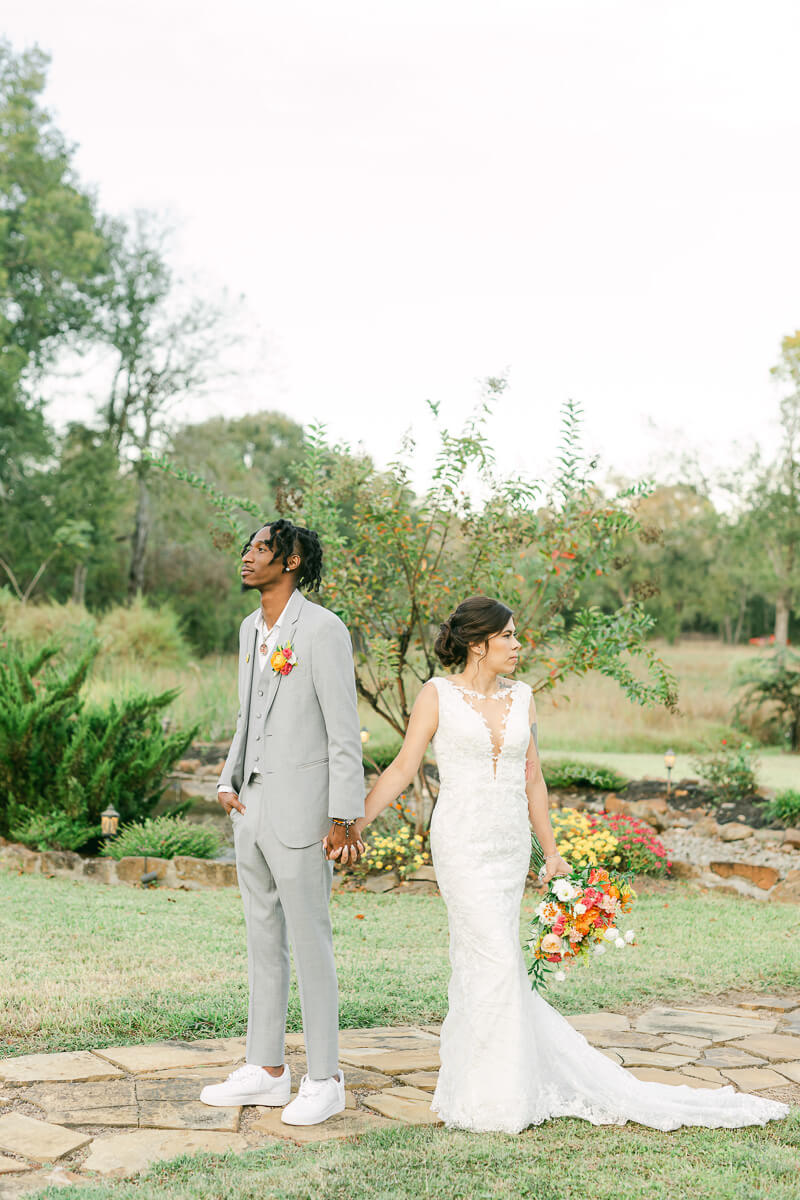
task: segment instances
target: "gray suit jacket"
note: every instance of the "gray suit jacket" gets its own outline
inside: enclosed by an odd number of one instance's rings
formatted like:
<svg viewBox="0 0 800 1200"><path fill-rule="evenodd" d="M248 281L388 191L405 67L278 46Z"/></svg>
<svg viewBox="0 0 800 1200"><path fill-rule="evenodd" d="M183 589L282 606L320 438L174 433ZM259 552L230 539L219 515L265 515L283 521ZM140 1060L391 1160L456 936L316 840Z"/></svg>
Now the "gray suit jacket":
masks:
<svg viewBox="0 0 800 1200"><path fill-rule="evenodd" d="M238 689L239 707L236 730L218 785L239 792L257 770L264 778L263 792L274 828L283 844L292 847L309 846L327 833L331 817L352 818L364 815L365 784L351 640L346 626L334 613L308 601L296 590L289 603L279 632L279 646L291 641L298 661L288 676L276 675L267 661L256 692L257 712L251 704L254 688L253 671L259 669L254 611L240 625Z"/></svg>

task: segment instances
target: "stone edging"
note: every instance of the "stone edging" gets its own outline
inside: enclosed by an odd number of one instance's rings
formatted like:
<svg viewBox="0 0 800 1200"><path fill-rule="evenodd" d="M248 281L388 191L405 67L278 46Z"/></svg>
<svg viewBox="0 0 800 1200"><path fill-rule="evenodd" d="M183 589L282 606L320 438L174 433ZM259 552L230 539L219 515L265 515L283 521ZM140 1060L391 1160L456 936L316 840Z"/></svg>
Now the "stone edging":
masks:
<svg viewBox="0 0 800 1200"><path fill-rule="evenodd" d="M117 884L137 885L144 871L155 872L157 883L166 887L194 890L203 888L232 887L238 886L235 863L181 856L169 860L161 858L125 857L118 861L110 858L84 858L71 851L33 851L19 844L7 843L0 845L0 864L23 874L40 874L45 876L78 879L112 885Z"/></svg>

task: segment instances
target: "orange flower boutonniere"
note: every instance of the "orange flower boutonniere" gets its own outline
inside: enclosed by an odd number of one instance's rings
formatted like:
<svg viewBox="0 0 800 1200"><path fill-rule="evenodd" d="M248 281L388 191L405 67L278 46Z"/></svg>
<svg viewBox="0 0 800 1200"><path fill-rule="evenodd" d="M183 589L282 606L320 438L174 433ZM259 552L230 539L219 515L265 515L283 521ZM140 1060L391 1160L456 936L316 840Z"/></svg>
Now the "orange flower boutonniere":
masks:
<svg viewBox="0 0 800 1200"><path fill-rule="evenodd" d="M276 648L271 657L271 666L275 674L280 675L289 675L294 668L298 661L291 642L287 642L285 646Z"/></svg>

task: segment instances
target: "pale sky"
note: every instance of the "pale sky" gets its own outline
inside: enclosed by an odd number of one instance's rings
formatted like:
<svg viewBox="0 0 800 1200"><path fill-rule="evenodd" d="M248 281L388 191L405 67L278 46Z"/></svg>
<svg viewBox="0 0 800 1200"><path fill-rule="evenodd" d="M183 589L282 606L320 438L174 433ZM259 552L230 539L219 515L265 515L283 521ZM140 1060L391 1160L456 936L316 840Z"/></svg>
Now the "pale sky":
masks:
<svg viewBox="0 0 800 1200"><path fill-rule="evenodd" d="M773 441L778 392L768 376L783 335L800 326L800 73L798 0L669 0L411 0L390 4L376 0L225 0L6 0L0 25L17 50L36 41L53 56L47 100L66 134L80 144L77 165L108 211L156 208L179 225L176 263L205 289L246 295L250 344L268 346L259 375L195 406L198 416L275 407L304 422L316 417L386 462L409 424L420 433L425 461L425 397L439 400L452 426L472 406L480 378L510 370L511 385L491 429L501 463L508 470L539 471L555 452L559 406L570 395L587 411L586 442L610 471L641 472L695 445L709 465L730 461L732 442Z"/></svg>

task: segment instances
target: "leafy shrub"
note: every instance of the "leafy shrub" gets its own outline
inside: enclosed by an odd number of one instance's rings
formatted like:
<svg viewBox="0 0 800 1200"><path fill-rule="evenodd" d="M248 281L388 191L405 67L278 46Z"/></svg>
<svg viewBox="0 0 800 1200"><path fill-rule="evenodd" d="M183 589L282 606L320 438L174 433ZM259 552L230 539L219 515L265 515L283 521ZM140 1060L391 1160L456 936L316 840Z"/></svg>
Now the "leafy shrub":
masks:
<svg viewBox="0 0 800 1200"><path fill-rule="evenodd" d="M171 703L177 693L170 691L157 695L138 694L100 708L87 706L81 691L98 649L96 643L62 673L53 666L57 648L47 644L28 657L11 645L0 646L0 835L29 841L41 848L78 850L100 833L100 814L111 802L125 821L147 817L163 793L163 780L171 765L183 754L194 736L194 728L165 735L158 714Z"/></svg>
<svg viewBox="0 0 800 1200"><path fill-rule="evenodd" d="M602 765L571 760L555 760L541 763L546 786L551 789L566 789L579 786L594 787L600 790L615 791L625 787L628 779L611 768Z"/></svg>
<svg viewBox="0 0 800 1200"><path fill-rule="evenodd" d="M214 828L194 823L182 816L164 815L137 823L132 823L121 827L116 837L103 849L102 853L117 860L127 856L149 856L170 859L180 855L211 859L219 853L222 843L221 835Z"/></svg>
<svg viewBox="0 0 800 1200"><path fill-rule="evenodd" d="M765 815L769 821L779 820L790 826L796 824L800 825L800 791L792 789L787 789L777 793L774 799L766 808Z"/></svg>
<svg viewBox="0 0 800 1200"><path fill-rule="evenodd" d="M619 853L617 840L608 829L599 829L595 827L590 816L572 808L565 808L551 812L550 816L555 836L557 851L574 867L594 866L601 864L611 867L620 867L622 859Z"/></svg>
<svg viewBox="0 0 800 1200"><path fill-rule="evenodd" d="M730 746L724 738L718 750L708 755L694 758L691 765L709 785L713 793L711 803L716 804L741 801L754 794L757 789L756 769L758 761L752 756L750 744L746 743L737 747Z"/></svg>
<svg viewBox="0 0 800 1200"><path fill-rule="evenodd" d="M158 607L149 606L143 598L139 597L128 606L114 607L105 614L97 628L97 636L101 640L103 656L114 658L121 655L137 662L159 666L176 666L185 663L189 654L189 649L180 629L178 618L171 608L164 604Z"/></svg>
<svg viewBox="0 0 800 1200"><path fill-rule="evenodd" d="M665 847L647 824L625 814L615 814L604 813L591 816L591 823L595 830L605 829L610 831L617 843L620 860L621 869L642 874L659 876L667 874L671 866Z"/></svg>
<svg viewBox="0 0 800 1200"><path fill-rule="evenodd" d="M778 744L782 743L790 750L800 749L800 656L784 646L768 656L749 662L738 672L737 683L746 686L733 711L733 718L741 726L748 724L751 729L758 729L761 735Z"/></svg>

